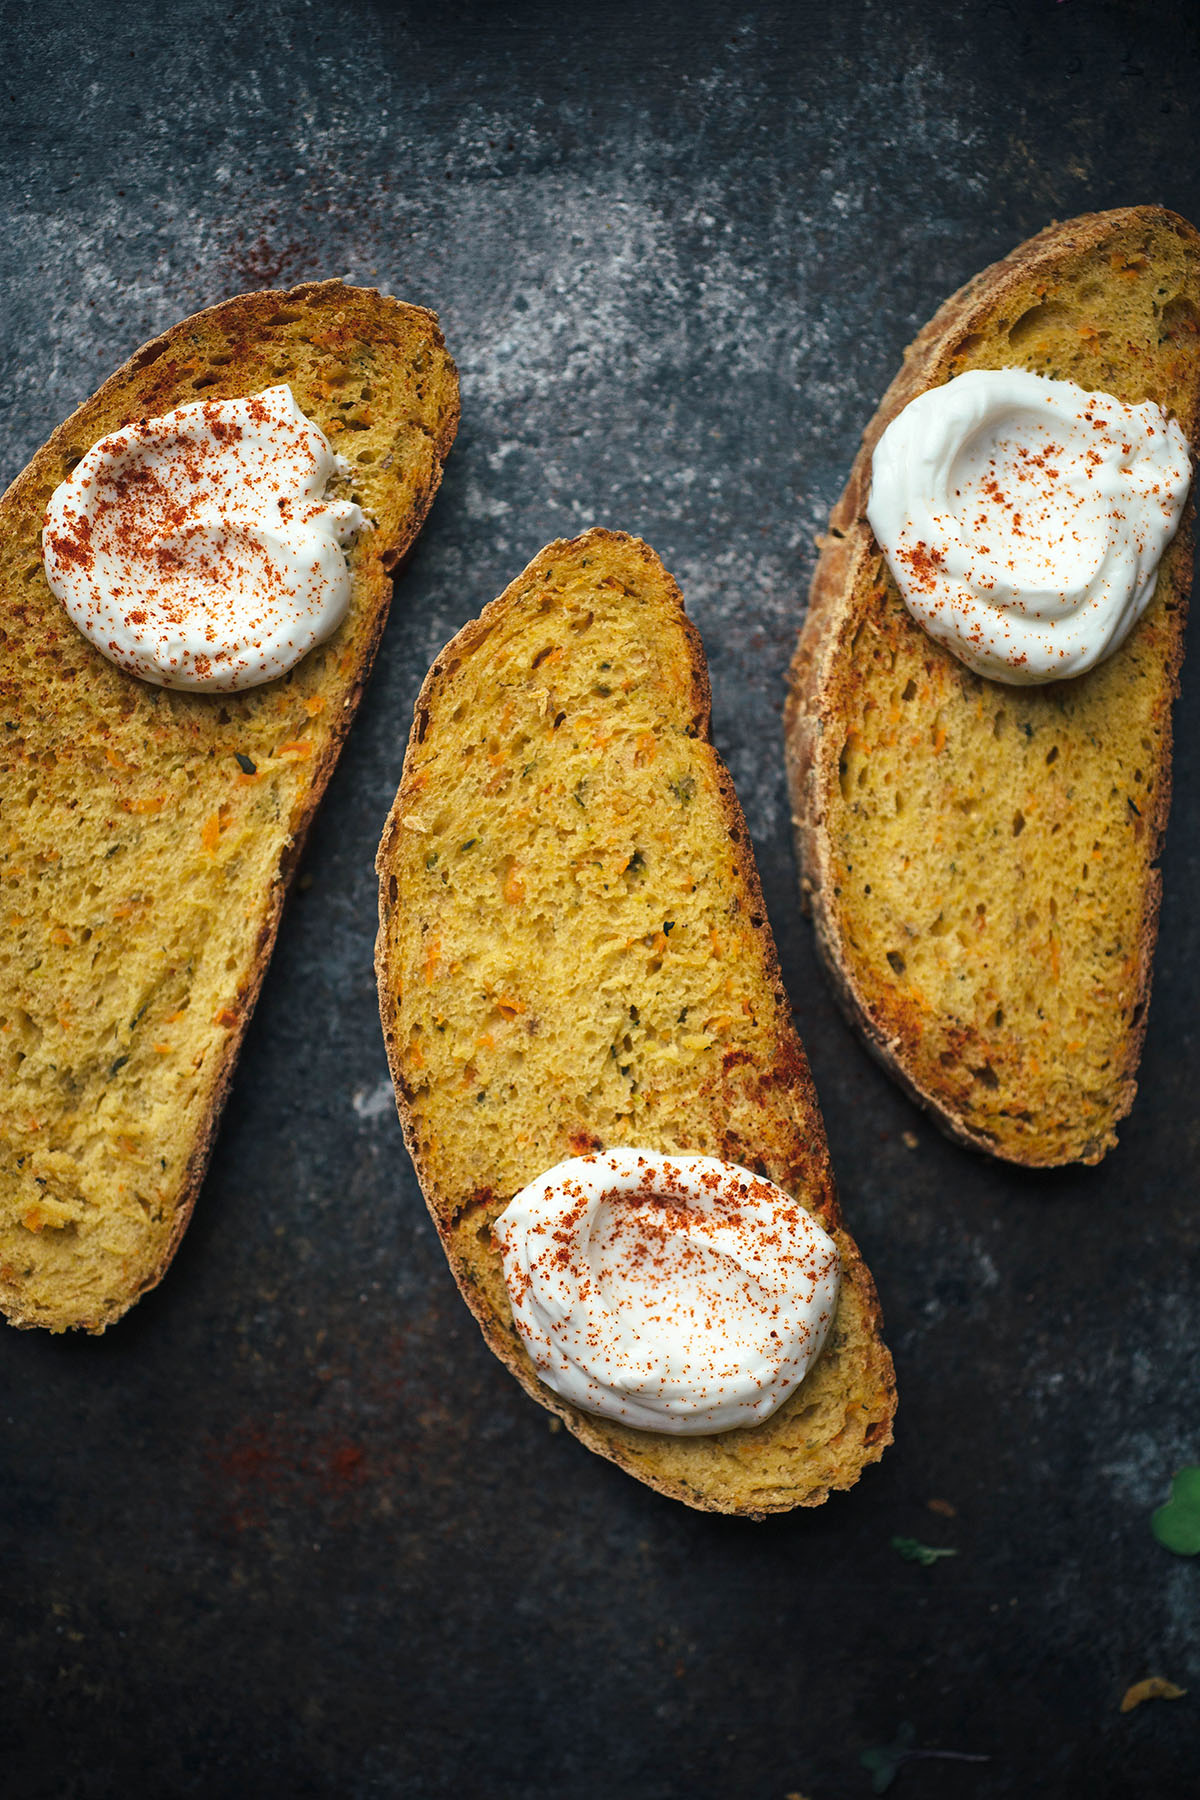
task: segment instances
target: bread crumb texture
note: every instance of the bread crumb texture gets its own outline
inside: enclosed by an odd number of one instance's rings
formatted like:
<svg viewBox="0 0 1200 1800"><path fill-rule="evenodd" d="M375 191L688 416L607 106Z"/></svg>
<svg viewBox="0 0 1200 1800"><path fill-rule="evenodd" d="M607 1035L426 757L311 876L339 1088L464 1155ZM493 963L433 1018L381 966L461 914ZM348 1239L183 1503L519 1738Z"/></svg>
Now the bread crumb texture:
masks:
<svg viewBox="0 0 1200 1800"><path fill-rule="evenodd" d="M890 1066L957 1136L1003 1157L1030 1164L1095 1163L1116 1143L1115 1126L1133 1104L1161 885L1156 865L1169 802L1171 727L1191 571L1191 513L1163 561L1151 606L1123 648L1085 677L1040 687L1005 686L972 674L911 620L864 518L872 451L885 425L915 394L970 369L1017 366L1136 402L1152 399L1176 416L1194 448L1200 423L1200 240L1190 226L1157 209L1137 209L1056 226L961 291L925 329L866 435L863 454L833 519L794 669L788 745L802 862L813 891L819 939L848 1009Z"/></svg>
<svg viewBox="0 0 1200 1800"><path fill-rule="evenodd" d="M233 300L194 317L143 349L55 433L0 503L0 1107L0 1304L16 1324L103 1329L159 1278L180 1238L204 1169L224 1089L267 962L294 856L345 735L387 611L391 569L427 513L457 422L457 381L432 314L330 282ZM284 381L351 467L337 487L375 522L351 548L352 608L341 629L282 680L239 694L168 693L117 670L77 632L46 584L39 547L49 495L97 439L136 418L161 414L192 399L245 395Z"/></svg>
<svg viewBox="0 0 1200 1800"><path fill-rule="evenodd" d="M757 1514L822 1502L831 1488L849 1486L890 1440L895 1395L871 1280L839 1219L820 1113L782 985L745 823L729 777L708 740L709 688L702 650L673 580L641 541L597 529L549 548L440 655L421 693L399 793L381 848L380 999L390 1058L410 1150L457 1279L490 1344L534 1396L589 1445L652 1485L704 1509ZM774 1418L754 1428L690 1439L640 1432L577 1411L540 1384L514 1326L490 1225L517 1189L565 1157L619 1145L717 1155L768 1176L806 1204L839 1241L845 1272L836 1321L818 1364Z"/></svg>

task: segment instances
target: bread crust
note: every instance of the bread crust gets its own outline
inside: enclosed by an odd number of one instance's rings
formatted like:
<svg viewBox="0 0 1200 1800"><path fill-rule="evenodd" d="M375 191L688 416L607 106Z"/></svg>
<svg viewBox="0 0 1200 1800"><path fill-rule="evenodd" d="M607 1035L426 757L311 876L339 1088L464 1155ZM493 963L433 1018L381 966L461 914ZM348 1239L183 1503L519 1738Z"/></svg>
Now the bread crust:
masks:
<svg viewBox="0 0 1200 1800"><path fill-rule="evenodd" d="M789 1093L791 1182L840 1246L843 1288L852 1292L863 1321L862 1351L876 1408L860 1456L845 1478L806 1487L798 1469L794 1491L738 1500L647 1468L638 1451L651 1443L678 1443L678 1439L631 1429L583 1411L560 1398L540 1380L510 1321L489 1302L464 1258L457 1226L479 1201L439 1191L428 1170L410 1101L402 1048L393 1021L399 974L390 954L389 921L400 900L390 890L404 810L415 796L409 785L411 758L423 739L448 673L484 641L547 565L588 547L620 546L668 582L689 651L692 723L688 733L710 746L711 688L700 635L685 613L682 594L651 549L640 540L600 527L578 537L549 544L508 588L455 636L434 662L417 698L402 782L384 831L378 854L380 920L376 959L381 1018L403 1136L457 1285L480 1326L487 1344L532 1397L585 1445L657 1491L697 1509L760 1518L769 1513L822 1504L832 1487L850 1487L867 1464L878 1460L891 1440L896 1401L894 1369L881 1335L882 1315L873 1280L842 1220L817 1097L805 1055L793 1025L745 819L728 773L719 761L721 807L749 912L762 919L762 947L777 1006L771 1025L778 1045L776 1064L768 1073ZM722 1120L713 1111L711 1144L695 1147L722 1156ZM748 1445L765 1426L728 1434Z"/></svg>
<svg viewBox="0 0 1200 1800"><path fill-rule="evenodd" d="M1129 228L1166 226L1200 253L1200 236L1188 222L1160 207L1137 207L1092 214L1053 224L971 279L945 302L904 352L903 363L866 428L845 489L832 509L810 588L808 609L790 668L784 719L785 754L803 898L812 915L818 949L841 1010L881 1065L952 1140L1022 1166L1050 1166L1072 1161L1099 1163L1116 1136L1070 1156L1048 1154L1035 1142L999 1147L934 1085L918 1079L900 1035L880 1024L855 977L847 953L831 870L831 838L826 823L829 795L837 774L841 640L864 566L881 555L866 517L874 449L887 426L916 396L948 380L956 356L984 319L1031 278ZM1125 1041L1115 1118L1127 1116L1136 1092L1135 1076L1147 1027L1149 994L1162 888L1160 871L1149 867L1136 943L1134 1024ZM1193 506L1189 500L1179 532L1165 560L1159 595L1169 594L1166 683L1172 700L1178 694L1192 565ZM1171 721L1169 704L1163 722L1161 766L1152 813L1146 818L1152 866L1159 854L1169 811L1171 783ZM1191 443L1196 443L1200 394L1182 395L1181 422ZM950 656L931 640L934 654Z"/></svg>
<svg viewBox="0 0 1200 1800"><path fill-rule="evenodd" d="M266 894L252 962L239 976L237 1018L209 1062L211 1087L172 1209L172 1229L159 1258L102 1316L50 1320L24 1303L19 1283L0 1277L0 1302L10 1322L20 1327L80 1328L100 1333L162 1279L187 1228L207 1167L238 1057L274 947L285 902L311 824L360 704L389 613L393 572L411 548L432 505L459 422L457 376L434 312L331 279L236 296L191 316L144 345L56 429L0 500L0 534L29 527L31 502L39 533L45 494L58 484L64 457L81 443L88 446L116 427L112 422L97 431L95 421L158 415L197 397L210 398L269 385L268 371L252 367L265 322L291 313L312 330L332 320L340 336L352 340L357 327L380 342L414 332L424 343L452 394L431 434L428 476L406 515L391 530L372 532L368 551L353 569L354 605L361 606L363 626L353 667L347 670L328 704L331 729L312 765L282 842ZM235 374L206 385L201 395L144 372L170 369L174 354L213 339L235 347L227 361ZM244 361L250 364L250 386L235 385ZM229 702L230 695L203 696L206 703Z"/></svg>

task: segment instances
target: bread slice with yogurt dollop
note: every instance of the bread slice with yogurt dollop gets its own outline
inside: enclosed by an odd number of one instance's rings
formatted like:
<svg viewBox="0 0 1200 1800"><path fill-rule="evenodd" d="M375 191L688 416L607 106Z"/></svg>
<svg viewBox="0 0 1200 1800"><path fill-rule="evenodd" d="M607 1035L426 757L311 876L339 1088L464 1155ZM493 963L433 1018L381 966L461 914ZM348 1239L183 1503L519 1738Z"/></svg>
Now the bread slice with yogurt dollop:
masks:
<svg viewBox="0 0 1200 1800"><path fill-rule="evenodd" d="M1116 1142L1116 1125L1130 1110L1145 1027L1161 889L1157 864L1170 801L1172 701L1177 691L1192 565L1191 503L1161 562L1153 598L1121 648L1076 680L1009 686L974 674L909 616L866 518L874 448L888 425L916 397L971 369L1019 368L1138 404L1153 400L1178 422L1194 453L1200 438L1200 237L1189 223L1156 206L1093 214L1051 227L978 276L944 305L914 342L871 424L824 541L791 674L785 739L804 895L812 908L819 947L845 1013L886 1068L953 1138L1012 1162L1036 1166L1099 1161Z"/></svg>
<svg viewBox="0 0 1200 1800"><path fill-rule="evenodd" d="M16 1325L103 1330L161 1277L188 1224L237 1054L259 990L300 846L352 721L386 619L393 570L425 520L458 424L457 376L433 314L373 292L330 281L233 299L190 318L144 347L52 435L0 502L0 852L5 918L0 956L0 1305ZM239 693L166 691L116 667L80 633L46 583L40 539L49 498L94 444L117 429L198 400L251 396L284 383L350 469L334 487L372 520L350 547L351 602L344 622L283 678Z"/></svg>
<svg viewBox="0 0 1200 1800"><path fill-rule="evenodd" d="M454 1275L490 1346L527 1390L587 1445L655 1488L702 1510L758 1515L821 1503L832 1489L849 1487L890 1441L895 1387L872 1280L840 1217L818 1104L778 967L746 825L729 779L709 740L710 689L702 649L675 583L641 540L599 529L549 547L439 655L421 691L398 794L379 851L381 920L377 956L381 1013L404 1134ZM688 1438L639 1429L582 1411L541 1383L515 1326L492 1224L521 1188L565 1159L612 1147L716 1156L767 1177L801 1202L836 1241L843 1271L834 1321L814 1366L775 1414L757 1425Z"/></svg>

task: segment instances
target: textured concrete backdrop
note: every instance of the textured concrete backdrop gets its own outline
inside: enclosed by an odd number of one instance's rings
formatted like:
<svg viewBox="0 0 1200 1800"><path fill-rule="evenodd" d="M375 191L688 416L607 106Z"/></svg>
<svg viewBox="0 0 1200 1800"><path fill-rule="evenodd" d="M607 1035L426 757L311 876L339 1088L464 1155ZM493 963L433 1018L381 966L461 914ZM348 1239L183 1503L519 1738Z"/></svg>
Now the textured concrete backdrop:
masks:
<svg viewBox="0 0 1200 1800"><path fill-rule="evenodd" d="M1197 1460L1195 984L1200 965L1200 668L1185 672L1156 989L1137 1108L1101 1169L1038 1178L993 1166L943 1143L888 1083L835 1015L795 899L779 728L784 678L820 525L903 345L949 289L1056 215L1148 199L1200 216L1196 126L1200 41L1192 7L1078 0L955 3L405 6L196 0L90 8L47 0L0 7L0 383L5 481L60 419L144 339L199 306L245 288L341 273L437 309L463 378L463 424L434 513L402 582L369 697L311 840L192 1229L163 1287L101 1341L1 1333L0 1785L12 1796L503 1796L505 1800L842 1799L870 1791L858 1756L910 1721L921 1745L990 1757L907 1765L895 1791L912 1796L1191 1796L1200 1790L1200 1565L1170 1557L1147 1528L1175 1467ZM487 1353L446 1272L394 1120L372 988L373 849L397 780L413 698L433 653L550 538L596 521L644 534L679 579L712 663L715 733L747 810L786 974L823 1103L847 1212L880 1286L902 1392L897 1444L850 1496L759 1526L697 1516L651 1494L552 1429ZM1152 1672L1194 1691L1120 1717L1123 1688ZM896 1532L959 1551L928 1571L896 1557Z"/></svg>

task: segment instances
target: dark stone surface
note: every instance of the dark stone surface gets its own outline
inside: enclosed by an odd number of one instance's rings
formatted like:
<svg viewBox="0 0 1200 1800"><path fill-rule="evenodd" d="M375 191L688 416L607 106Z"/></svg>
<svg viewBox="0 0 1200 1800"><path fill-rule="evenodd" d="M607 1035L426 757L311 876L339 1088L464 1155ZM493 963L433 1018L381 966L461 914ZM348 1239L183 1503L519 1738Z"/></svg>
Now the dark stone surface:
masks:
<svg viewBox="0 0 1200 1800"><path fill-rule="evenodd" d="M463 426L436 509L405 577L366 706L312 837L192 1229L164 1285L101 1341L3 1333L0 1787L13 1796L201 1795L838 1800L870 1791L858 1756L911 1720L921 1745L987 1754L988 1763L918 1762L900 1772L900 1796L1183 1796L1200 1792L1200 1568L1155 1544L1147 1520L1180 1463L1197 1460L1195 981L1200 965L1200 727L1186 670L1155 998L1137 1108L1102 1168L1037 1178L990 1165L943 1142L883 1078L835 1014L795 898L779 735L782 681L822 520L903 345L949 289L1056 215L1146 199L1198 216L1196 13L1169 3L595 5L178 4L92 9L48 1L3 9L0 65L3 477L140 341L196 307L243 288L344 271L438 310L463 376ZM716 740L731 765L755 839L772 919L824 1107L847 1211L881 1288L902 1394L897 1444L850 1496L761 1526L698 1516L653 1495L552 1430L487 1353L444 1268L392 1112L372 987L373 849L398 776L412 700L432 654L551 537L596 520L644 533L680 580L712 662ZM1151 1672L1194 1688L1188 1699L1117 1714L1124 1687ZM894 1555L895 1532L955 1546L958 1556L926 1571Z"/></svg>

